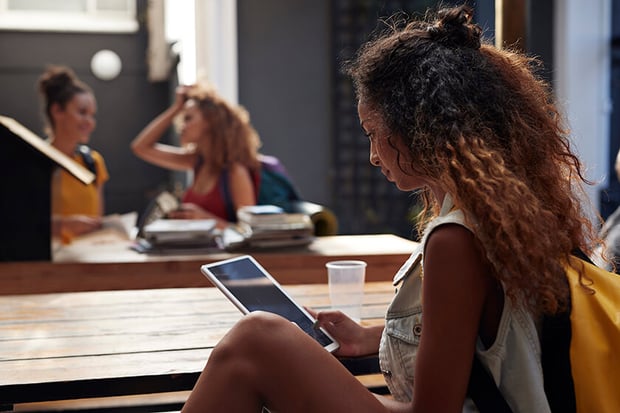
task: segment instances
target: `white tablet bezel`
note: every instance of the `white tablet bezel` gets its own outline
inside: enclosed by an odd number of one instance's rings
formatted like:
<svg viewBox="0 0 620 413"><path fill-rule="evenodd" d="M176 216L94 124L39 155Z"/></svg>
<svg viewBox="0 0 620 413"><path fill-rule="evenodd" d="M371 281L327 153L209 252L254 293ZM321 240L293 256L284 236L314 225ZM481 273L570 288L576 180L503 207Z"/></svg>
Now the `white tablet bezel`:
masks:
<svg viewBox="0 0 620 413"><path fill-rule="evenodd" d="M211 268L229 264L236 261L248 260L270 283L282 293L282 297L286 299L285 303L296 308L303 314L314 324L315 320L309 312L295 301L269 273L249 254L240 256L207 264L201 266L201 271L206 278L214 285L223 292L228 299L244 314L248 314L250 312L246 306L239 299L233 292L224 285L217 275L212 272ZM335 351L339 346L338 342L321 327L321 332L327 336L332 343L322 346L330 352Z"/></svg>

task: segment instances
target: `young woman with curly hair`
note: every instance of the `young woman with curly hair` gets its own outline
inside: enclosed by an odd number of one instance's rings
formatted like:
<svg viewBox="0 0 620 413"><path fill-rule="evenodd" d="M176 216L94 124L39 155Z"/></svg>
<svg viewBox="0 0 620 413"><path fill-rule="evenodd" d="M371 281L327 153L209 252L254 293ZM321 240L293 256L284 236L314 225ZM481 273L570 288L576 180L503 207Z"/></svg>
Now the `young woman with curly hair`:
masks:
<svg viewBox="0 0 620 413"><path fill-rule="evenodd" d="M467 392L474 354L490 372L513 412L550 412L543 384L539 330L541 317L567 308L568 290L563 265L575 249L590 253L596 235L580 204L585 180L547 85L533 74L534 59L493 46L481 40L481 28L471 23L472 9L464 6L440 10L424 19L394 25L365 44L345 69L352 79L357 93L360 124L370 142L370 162L402 191L420 191L426 204L420 222L423 235L419 247L393 278L398 290L387 312L385 327L362 327L338 311L317 312L318 322L341 343L336 356L359 356L377 353L392 397L372 395L333 357L299 329L275 315L257 313L244 317L222 340L214 350L183 411L216 411L259 412L262 405L279 412L477 412Z"/></svg>
<svg viewBox="0 0 620 413"><path fill-rule="evenodd" d="M227 184L234 211L243 206L254 205L256 201L254 176L260 168L258 149L261 144L258 134L250 123L247 111L240 106L232 105L222 98L210 85L196 84L189 86L180 86L176 91L175 100L171 106L147 125L131 144L132 151L145 161L168 169L182 171L191 170L194 174L192 183L182 198L182 208L169 214L170 218L192 219L197 218L215 218L220 228L236 218L229 213L224 187ZM181 147L160 143L159 140L172 124L179 114L182 114L180 131Z"/></svg>

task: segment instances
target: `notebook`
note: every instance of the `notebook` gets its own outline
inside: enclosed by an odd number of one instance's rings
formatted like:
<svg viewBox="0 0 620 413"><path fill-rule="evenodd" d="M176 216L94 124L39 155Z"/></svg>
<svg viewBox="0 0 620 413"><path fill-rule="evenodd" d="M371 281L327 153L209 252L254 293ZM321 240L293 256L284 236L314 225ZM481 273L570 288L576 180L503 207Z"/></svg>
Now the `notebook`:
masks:
<svg viewBox="0 0 620 413"><path fill-rule="evenodd" d="M213 243L216 226L216 219L158 219L143 227L144 237L153 244L204 245Z"/></svg>

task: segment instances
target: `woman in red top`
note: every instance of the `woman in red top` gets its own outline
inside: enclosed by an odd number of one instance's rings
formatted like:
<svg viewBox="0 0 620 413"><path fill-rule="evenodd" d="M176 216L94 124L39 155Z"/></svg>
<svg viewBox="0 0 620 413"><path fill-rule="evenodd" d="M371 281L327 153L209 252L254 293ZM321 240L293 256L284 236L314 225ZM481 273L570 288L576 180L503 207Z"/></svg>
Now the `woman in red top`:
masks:
<svg viewBox="0 0 620 413"><path fill-rule="evenodd" d="M215 218L220 228L225 226L233 219L227 211L224 192L225 180L229 191L233 210L257 203L253 177L260 168L258 150L261 144L258 134L249 121L249 115L243 107L232 105L219 96L213 88L204 84L177 87L175 100L171 106L147 125L131 144L131 148L137 156L150 163L173 170L183 171L190 170L194 173L193 182L184 195L181 209L169 213L170 218L194 219ZM180 133L181 147L160 143L159 140L172 124L175 118L182 113Z"/></svg>

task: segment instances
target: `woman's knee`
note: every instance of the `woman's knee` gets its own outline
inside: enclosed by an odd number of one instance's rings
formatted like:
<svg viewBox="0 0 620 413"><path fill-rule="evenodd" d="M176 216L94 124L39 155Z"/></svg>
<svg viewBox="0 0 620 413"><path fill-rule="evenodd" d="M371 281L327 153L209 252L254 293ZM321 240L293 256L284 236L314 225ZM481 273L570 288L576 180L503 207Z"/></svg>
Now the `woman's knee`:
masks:
<svg viewBox="0 0 620 413"><path fill-rule="evenodd" d="M252 342L254 347L262 345L274 346L274 341L280 341L282 336L290 334L290 331L295 329L295 325L291 322L281 316L271 313L261 311L257 311L247 315L239 323L238 328L247 339Z"/></svg>
<svg viewBox="0 0 620 413"><path fill-rule="evenodd" d="M268 312L257 311L244 316L221 341L217 346L216 349L222 356L228 354L235 357L257 353L264 354L265 351L277 346L277 342L281 341L283 335L287 334L287 330L295 330L295 325L282 317Z"/></svg>

